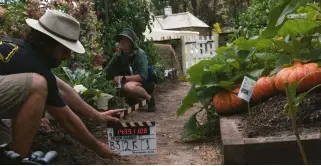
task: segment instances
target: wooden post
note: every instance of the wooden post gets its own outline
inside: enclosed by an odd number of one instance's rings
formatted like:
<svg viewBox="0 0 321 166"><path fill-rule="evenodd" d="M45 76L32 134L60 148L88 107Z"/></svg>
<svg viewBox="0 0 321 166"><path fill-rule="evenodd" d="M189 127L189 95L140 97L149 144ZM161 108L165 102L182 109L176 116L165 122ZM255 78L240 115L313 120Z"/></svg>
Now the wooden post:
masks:
<svg viewBox="0 0 321 166"><path fill-rule="evenodd" d="M105 22L108 26L109 20L109 14L108 16L109 8L109 4L108 0L104 0L105 15Z"/></svg>
<svg viewBox="0 0 321 166"><path fill-rule="evenodd" d="M181 47L182 59L182 63L183 73L181 74L185 75L186 73L186 52L185 41L185 37L183 36L180 37L181 41Z"/></svg>

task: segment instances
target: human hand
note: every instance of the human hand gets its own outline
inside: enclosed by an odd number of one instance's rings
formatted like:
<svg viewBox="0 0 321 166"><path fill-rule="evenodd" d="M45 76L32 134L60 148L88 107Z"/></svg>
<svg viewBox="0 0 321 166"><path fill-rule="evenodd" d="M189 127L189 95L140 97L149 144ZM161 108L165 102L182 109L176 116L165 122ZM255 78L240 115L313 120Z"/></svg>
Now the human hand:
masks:
<svg viewBox="0 0 321 166"><path fill-rule="evenodd" d="M116 85L118 84L118 77L120 76L115 76L113 80Z"/></svg>
<svg viewBox="0 0 321 166"><path fill-rule="evenodd" d="M116 123L119 122L119 119L115 117L112 116L115 115L119 114L127 109L115 109L113 110L109 110L104 112L100 112L99 115L99 120L102 121L111 121Z"/></svg>
<svg viewBox="0 0 321 166"><path fill-rule="evenodd" d="M52 130L50 122L47 118L42 118L40 124L39 131L45 133L51 132Z"/></svg>

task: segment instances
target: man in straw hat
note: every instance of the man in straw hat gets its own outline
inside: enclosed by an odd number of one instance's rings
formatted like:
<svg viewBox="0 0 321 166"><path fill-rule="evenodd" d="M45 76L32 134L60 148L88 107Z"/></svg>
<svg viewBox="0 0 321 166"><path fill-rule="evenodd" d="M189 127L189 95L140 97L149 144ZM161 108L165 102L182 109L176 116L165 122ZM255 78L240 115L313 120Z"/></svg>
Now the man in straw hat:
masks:
<svg viewBox="0 0 321 166"><path fill-rule="evenodd" d="M113 79L117 85L119 81L123 84L123 88L120 89L120 94L125 97L126 97L129 104L137 104L130 101L135 101L135 99L140 98L144 99L148 101L148 111L155 111L156 107L156 103L154 98L152 94L154 90L156 80L156 76L151 66L148 66L148 59L146 53L138 46L136 33L132 29L125 28L122 32L116 36L117 43L118 41L120 50L115 53L106 68L107 79Z"/></svg>
<svg viewBox="0 0 321 166"><path fill-rule="evenodd" d="M105 143L99 141L90 133L82 122L71 109L71 108L85 116L103 121L118 121L117 118L112 117L113 114L118 113L123 110L112 110L104 112L99 112L84 102L70 86L58 78L54 76L50 69L59 66L61 62L70 58L72 51L82 54L86 51L79 41L80 27L79 22L71 16L55 10L49 10L38 20L30 19L26 19L27 24L33 29L26 35L24 40L9 38L0 40L0 119L12 119L12 131L2 123L0 125L0 144L11 142L11 149L25 158L30 151L33 140L38 129L45 109L58 121L73 138L94 151L101 157L106 158L116 155L109 148Z"/></svg>

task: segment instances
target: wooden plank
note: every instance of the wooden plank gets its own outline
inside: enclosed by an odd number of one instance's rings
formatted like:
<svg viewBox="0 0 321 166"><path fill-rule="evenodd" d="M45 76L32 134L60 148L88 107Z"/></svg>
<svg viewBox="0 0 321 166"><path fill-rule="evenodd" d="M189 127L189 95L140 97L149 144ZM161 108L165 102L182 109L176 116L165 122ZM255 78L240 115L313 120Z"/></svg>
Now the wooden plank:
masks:
<svg viewBox="0 0 321 166"><path fill-rule="evenodd" d="M185 41L186 41L184 36L183 36L179 39L181 39L181 45L182 59L182 63L183 75L187 74L186 73L186 50Z"/></svg>
<svg viewBox="0 0 321 166"><path fill-rule="evenodd" d="M192 64L192 55L193 55L191 51L193 51L192 47L193 49L192 45L187 45L187 68L190 68ZM190 41L194 38L189 37L188 36L187 41Z"/></svg>
<svg viewBox="0 0 321 166"><path fill-rule="evenodd" d="M237 113L236 115L226 116L220 116L220 127L223 150L223 163L226 165L245 165L243 164L252 165L281 165L302 165L302 159L297 144L295 136L273 136L267 137L247 138L244 134L244 118L246 118L246 114L239 115ZM321 164L321 154L320 156L321 144L319 130L317 129L313 132L308 132L305 134L301 134L300 137L309 161L309 164Z"/></svg>
<svg viewBox="0 0 321 166"><path fill-rule="evenodd" d="M202 43L203 42L199 42L195 44L195 55L193 61L193 65L197 64L198 63L198 59L200 59L197 57L201 56L201 52L200 47ZM198 37L198 40L200 40L200 37Z"/></svg>
<svg viewBox="0 0 321 166"><path fill-rule="evenodd" d="M205 48L206 50L206 59L210 59L210 55L212 50L211 51L210 43L207 43ZM206 40L211 40L210 36L206 36Z"/></svg>
<svg viewBox="0 0 321 166"><path fill-rule="evenodd" d="M211 39L215 41L215 43L212 43L212 50L211 48L212 52L212 57L215 57L216 56L216 52L215 52L217 48L216 45L217 42L219 42L215 40L215 36L211 36Z"/></svg>

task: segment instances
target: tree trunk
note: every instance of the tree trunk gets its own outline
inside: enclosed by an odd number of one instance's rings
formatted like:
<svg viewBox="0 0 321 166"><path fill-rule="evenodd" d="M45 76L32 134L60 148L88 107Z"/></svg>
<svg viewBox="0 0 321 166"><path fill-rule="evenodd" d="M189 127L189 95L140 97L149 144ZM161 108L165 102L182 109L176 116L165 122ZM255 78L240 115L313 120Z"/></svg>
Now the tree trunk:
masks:
<svg viewBox="0 0 321 166"><path fill-rule="evenodd" d="M186 0L182 0L183 4L183 12L186 12L187 10L187 5L188 5Z"/></svg>
<svg viewBox="0 0 321 166"><path fill-rule="evenodd" d="M197 6L197 0L191 0L192 7L193 11L193 13L197 18L198 16L197 8L198 4Z"/></svg>
<svg viewBox="0 0 321 166"><path fill-rule="evenodd" d="M251 4L251 0L247 0L247 6L248 8Z"/></svg>
<svg viewBox="0 0 321 166"><path fill-rule="evenodd" d="M104 4L105 14L105 23L108 24L109 22L109 18L108 13L109 9L108 6L109 8L108 4L108 0L104 0Z"/></svg>
<svg viewBox="0 0 321 166"><path fill-rule="evenodd" d="M211 11L213 11L212 15L213 17L212 22L215 23L216 21L216 12L217 0L213 0L213 10Z"/></svg>
<svg viewBox="0 0 321 166"><path fill-rule="evenodd" d="M178 13L179 11L179 2L178 4L177 0L171 0L170 3L170 4L172 8L172 13Z"/></svg>

